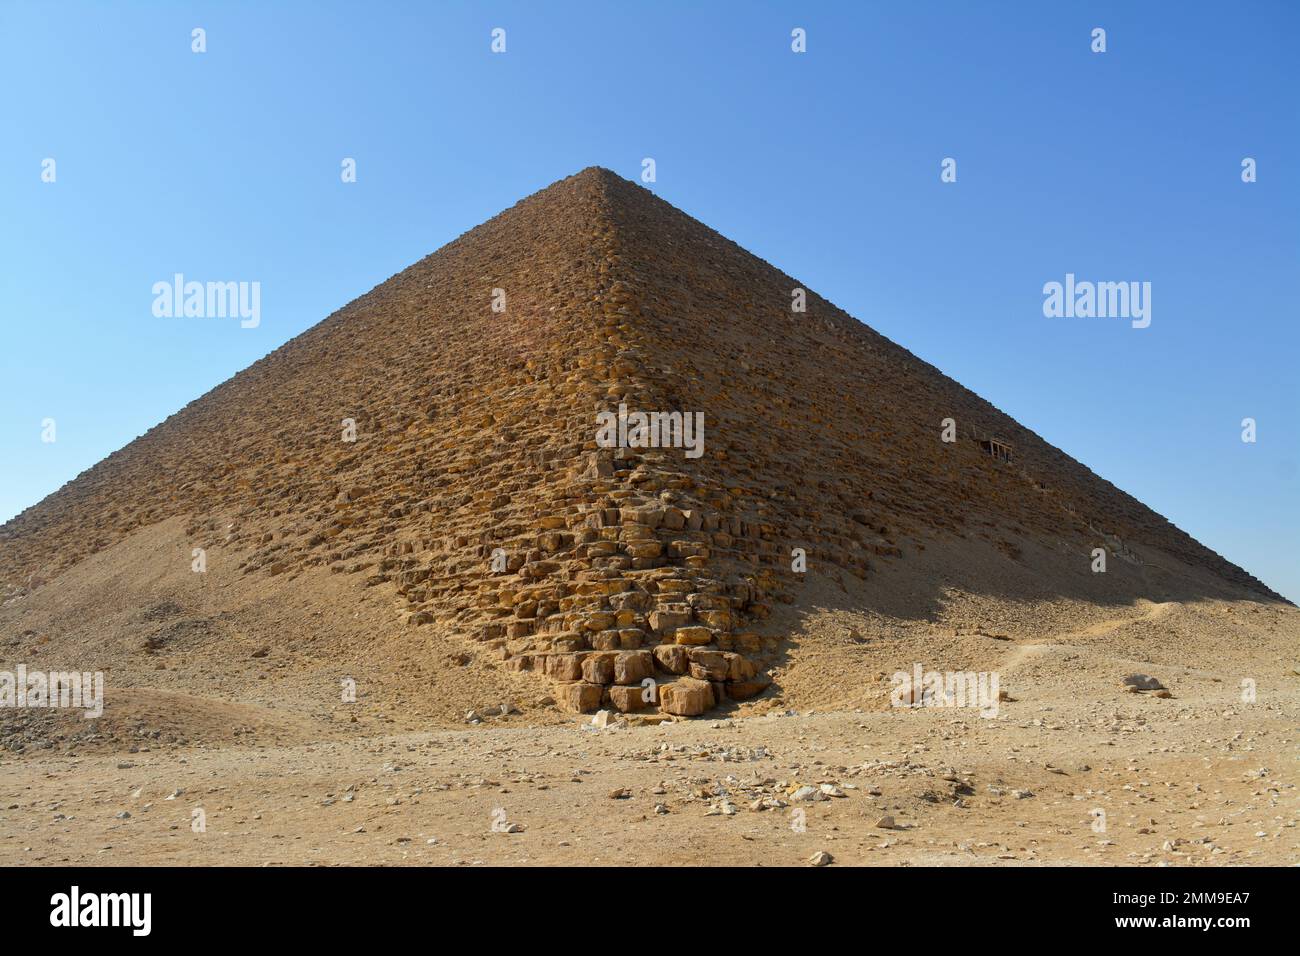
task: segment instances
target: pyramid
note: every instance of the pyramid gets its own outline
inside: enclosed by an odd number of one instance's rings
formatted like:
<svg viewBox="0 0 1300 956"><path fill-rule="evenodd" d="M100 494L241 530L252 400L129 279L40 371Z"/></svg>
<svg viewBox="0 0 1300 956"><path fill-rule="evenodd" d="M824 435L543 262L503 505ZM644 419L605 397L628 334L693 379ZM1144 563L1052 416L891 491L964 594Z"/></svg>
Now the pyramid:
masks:
<svg viewBox="0 0 1300 956"><path fill-rule="evenodd" d="M549 680L556 702L572 711L656 709L684 717L764 693L782 636L767 625L776 603L798 603L805 566L871 588L884 568L922 563L936 540L963 558L977 586L1000 594L1008 577L1104 604L1140 597L1280 599L1263 585L974 394L764 262L639 186L592 167L536 193L401 272L189 405L0 528L0 581L9 597L41 587L87 556L166 519L183 516L194 548L221 546L244 574L286 578L318 565L392 592L395 614L440 642L477 642L505 667ZM660 413L659 448L636 428L638 414ZM1088 564L1099 547L1111 561L1111 573L1093 574ZM605 429L623 410L625 428Z"/></svg>

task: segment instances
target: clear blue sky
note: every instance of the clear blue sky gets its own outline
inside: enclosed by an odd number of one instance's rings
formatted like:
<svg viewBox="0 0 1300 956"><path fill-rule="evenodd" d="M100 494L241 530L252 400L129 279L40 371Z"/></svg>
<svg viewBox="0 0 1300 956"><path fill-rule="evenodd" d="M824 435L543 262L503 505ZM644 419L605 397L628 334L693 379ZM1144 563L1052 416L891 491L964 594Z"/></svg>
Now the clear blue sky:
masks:
<svg viewBox="0 0 1300 956"><path fill-rule="evenodd" d="M594 163L636 179L643 156L657 160L656 191L952 376L1292 599L1300 598L1297 278L1300 240L1299 4L833 3L14 3L0 4L0 520L14 515L206 391L404 267L536 189ZM196 278L260 281L262 324L154 318L151 286L179 271ZM1070 272L1082 279L1152 282L1152 326L1136 331L1125 320L1044 318L1042 286ZM790 52L791 28L807 29L808 53ZM358 183L340 183L342 158L357 159ZM942 158L958 160L958 182L940 183ZM506 28L507 53L489 52L492 28ZM1258 183L1241 183L1240 161L1257 159ZM1107 53L1090 52L1090 30L1107 29ZM208 53L191 53L192 28L206 28ZM1240 441L1240 421L1257 419L1258 443ZM57 420L57 442L41 443L41 419ZM41 161L57 160L57 182L41 183Z"/></svg>

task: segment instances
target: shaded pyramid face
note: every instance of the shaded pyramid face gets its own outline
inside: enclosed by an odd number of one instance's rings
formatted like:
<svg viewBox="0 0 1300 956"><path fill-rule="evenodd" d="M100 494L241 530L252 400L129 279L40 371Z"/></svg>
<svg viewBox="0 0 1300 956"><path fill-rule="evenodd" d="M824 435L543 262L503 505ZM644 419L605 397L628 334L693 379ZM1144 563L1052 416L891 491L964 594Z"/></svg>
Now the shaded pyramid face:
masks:
<svg viewBox="0 0 1300 956"><path fill-rule="evenodd" d="M649 192L602 169L589 169L534 195L400 273L203 397L0 529L0 583L32 588L131 532L185 514L194 548L221 545L246 574L290 576L314 564L356 576L357 587L386 587L413 628L432 628L441 641L484 641L504 666L549 677L558 702L574 710L659 708L684 716L761 693L781 636L764 626L775 602L798 602L804 566L870 587L884 568L926 565L936 541L970 568L965 586L1026 600L1061 594L1097 601L1277 595L952 380ZM928 576L918 573L919 612L943 599ZM1095 548L1111 559L1111 573L1092 573Z"/></svg>

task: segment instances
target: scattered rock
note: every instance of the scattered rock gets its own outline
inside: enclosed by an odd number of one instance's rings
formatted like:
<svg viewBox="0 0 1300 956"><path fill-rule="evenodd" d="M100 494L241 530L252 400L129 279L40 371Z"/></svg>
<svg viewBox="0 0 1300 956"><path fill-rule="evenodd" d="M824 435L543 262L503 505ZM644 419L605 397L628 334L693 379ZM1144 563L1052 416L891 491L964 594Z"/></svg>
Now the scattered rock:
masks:
<svg viewBox="0 0 1300 956"><path fill-rule="evenodd" d="M1151 691L1164 689L1164 685L1157 679L1148 675L1140 674L1131 674L1123 678L1122 684L1127 687L1131 687L1140 691Z"/></svg>
<svg viewBox="0 0 1300 956"><path fill-rule="evenodd" d="M789 794L791 801L812 802L817 802L824 801L829 799L828 795L818 787L806 785L798 788Z"/></svg>

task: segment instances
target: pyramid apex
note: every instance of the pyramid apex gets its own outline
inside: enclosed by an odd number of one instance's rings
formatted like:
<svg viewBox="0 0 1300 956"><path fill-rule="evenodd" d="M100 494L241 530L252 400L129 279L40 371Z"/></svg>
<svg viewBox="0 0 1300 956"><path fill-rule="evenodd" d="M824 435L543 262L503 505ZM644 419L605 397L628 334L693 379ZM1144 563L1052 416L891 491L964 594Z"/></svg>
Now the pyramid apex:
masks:
<svg viewBox="0 0 1300 956"><path fill-rule="evenodd" d="M533 195L553 195L564 192L573 187L585 187L608 191L616 188L633 186L637 184L606 167L595 165L591 165L549 183Z"/></svg>
<svg viewBox="0 0 1300 956"><path fill-rule="evenodd" d="M623 178L608 168L598 165L591 165L582 169L574 175L577 177L604 177Z"/></svg>
<svg viewBox="0 0 1300 956"><path fill-rule="evenodd" d="M632 181L605 167L597 165L591 165L580 170L572 175L568 180L580 183L595 183L606 187L614 185L626 186L635 185Z"/></svg>

